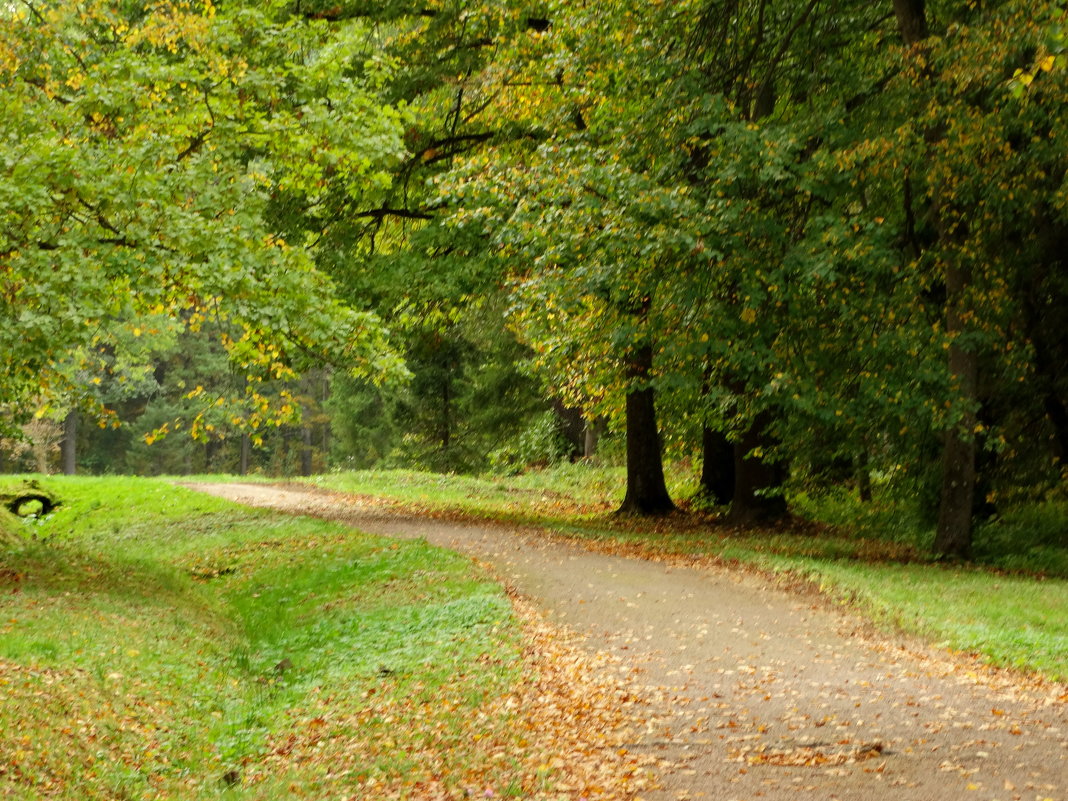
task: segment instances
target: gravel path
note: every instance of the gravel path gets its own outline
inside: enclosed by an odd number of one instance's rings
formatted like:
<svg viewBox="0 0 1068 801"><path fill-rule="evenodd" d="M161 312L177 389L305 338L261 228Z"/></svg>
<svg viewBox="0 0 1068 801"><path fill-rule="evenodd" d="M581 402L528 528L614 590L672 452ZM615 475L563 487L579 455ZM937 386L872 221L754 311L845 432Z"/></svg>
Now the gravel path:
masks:
<svg viewBox="0 0 1068 801"><path fill-rule="evenodd" d="M720 801L799 799L854 801L1068 801L1068 687L1026 681L902 640L890 640L873 633L858 620L831 610L823 600L783 590L754 575L725 569L691 568L588 551L529 530L486 524L462 524L396 515L368 499L267 485L189 485L243 503L340 520L371 533L421 538L487 562L501 579L583 637L587 646L616 656L622 676L649 705L649 725L634 749L648 751L663 759L659 789L642 795L648 801L708 798Z"/></svg>

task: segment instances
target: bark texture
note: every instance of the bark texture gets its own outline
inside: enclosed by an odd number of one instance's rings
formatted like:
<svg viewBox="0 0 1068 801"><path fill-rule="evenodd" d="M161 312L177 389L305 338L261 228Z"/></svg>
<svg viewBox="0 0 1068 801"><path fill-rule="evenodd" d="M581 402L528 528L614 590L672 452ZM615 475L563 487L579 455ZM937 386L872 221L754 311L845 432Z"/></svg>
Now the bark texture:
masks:
<svg viewBox="0 0 1068 801"><path fill-rule="evenodd" d="M700 480L700 494L706 501L716 504L728 504L734 495L735 477L734 448L725 434L705 426L702 433L702 470Z"/></svg>
<svg viewBox="0 0 1068 801"><path fill-rule="evenodd" d="M785 478L785 465L765 455L775 443L768 430L772 417L770 412L765 411L758 415L744 434L734 445L735 486L727 521L732 524L745 526L764 524L785 518L788 513L786 501L779 490Z"/></svg>
<svg viewBox="0 0 1068 801"><path fill-rule="evenodd" d="M894 11L902 38L905 44L910 47L927 38L928 30L925 6L925 0L893 0Z"/></svg>
<svg viewBox="0 0 1068 801"><path fill-rule="evenodd" d="M975 431L977 420L975 409L977 396L978 356L973 349L961 345L959 338L965 327L961 307L970 279L970 272L965 268L951 265L946 271L947 305L947 333L957 337L949 347L949 373L967 407L959 426L947 432L943 450L942 481L938 522L933 552L942 557L956 559L967 559L971 556L973 512L977 477Z"/></svg>
<svg viewBox="0 0 1068 801"><path fill-rule="evenodd" d="M663 470L659 435L656 421L654 389L647 385L653 362L653 348L647 344L634 349L627 367L627 376L632 388L626 398L627 491L619 512L646 515L667 514L675 508L666 487Z"/></svg>

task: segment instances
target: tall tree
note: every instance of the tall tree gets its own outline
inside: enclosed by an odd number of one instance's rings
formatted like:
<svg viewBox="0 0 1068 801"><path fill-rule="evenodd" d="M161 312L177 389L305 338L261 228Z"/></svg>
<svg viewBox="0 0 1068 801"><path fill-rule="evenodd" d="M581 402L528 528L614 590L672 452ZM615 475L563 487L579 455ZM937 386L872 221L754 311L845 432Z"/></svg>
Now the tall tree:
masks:
<svg viewBox="0 0 1068 801"><path fill-rule="evenodd" d="M979 475L980 448L1008 451L1011 413L1002 399L1027 373L1044 367L1022 354L1041 352L1017 338L1027 330L1027 301L1017 292L1036 276L1049 294L1061 291L1057 283L1044 280L1058 262L1066 225L1055 198L1065 174L1047 134L1065 108L1064 85L1053 66L1064 43L1049 31L1058 14L1055 3L1027 9L1016 3L944 9L939 23L951 25L952 37L933 37L923 2L895 2L894 9L904 47L900 51L903 79L897 87L906 112L898 128L899 162L908 166L904 178L907 232L914 268L925 271L941 298L949 396L941 426L944 432L940 502L934 552L949 558L967 558L971 553L973 514L988 498L990 476ZM1028 76L1027 81L1005 83L1005 75ZM1034 93L1022 90L1035 83Z"/></svg>

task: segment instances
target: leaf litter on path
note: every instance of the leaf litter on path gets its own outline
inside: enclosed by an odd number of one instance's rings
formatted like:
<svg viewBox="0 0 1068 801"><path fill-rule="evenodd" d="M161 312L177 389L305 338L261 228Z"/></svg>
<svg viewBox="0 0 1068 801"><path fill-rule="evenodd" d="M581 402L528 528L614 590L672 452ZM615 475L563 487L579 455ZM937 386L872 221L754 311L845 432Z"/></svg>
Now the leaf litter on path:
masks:
<svg viewBox="0 0 1068 801"><path fill-rule="evenodd" d="M594 552L598 545L572 543L539 531L492 523L413 518L409 510L383 510L364 497L351 504L343 496L266 488L245 495L249 502L331 517L369 531L419 537L460 550L489 563L496 573L583 637L585 651L612 653L621 663L619 673L650 719L631 749L659 757L661 787L642 791L647 799L792 799L797 797L904 801L964 797L996 801L1068 801L1063 780L1068 773L1068 716L1065 686L983 666L967 657L878 632L814 594L781 587L752 572L726 569L709 561L609 545L610 555Z"/></svg>
<svg viewBox="0 0 1068 801"><path fill-rule="evenodd" d="M524 633L523 676L511 693L491 699L473 718L453 718L441 712L462 707L462 699L450 697L448 688L431 701L413 691L402 697L386 693L370 694L354 712L341 699L319 696L311 707L291 710L288 727L271 738L265 757L247 766L246 785L254 795L258 784L271 796L292 766L318 767L323 784L353 787L344 800L415 798L425 801L518 797L535 801L586 799L593 801L633 801L643 789L653 784L654 758L627 749L645 715L640 703L607 666L608 657L583 652L566 632L549 624L531 603L513 595L512 601ZM404 754L404 763L397 763L397 729L404 727L404 740L422 745ZM477 744L478 756L458 759L451 753L460 741ZM294 783L284 788L295 797L314 797L314 789Z"/></svg>

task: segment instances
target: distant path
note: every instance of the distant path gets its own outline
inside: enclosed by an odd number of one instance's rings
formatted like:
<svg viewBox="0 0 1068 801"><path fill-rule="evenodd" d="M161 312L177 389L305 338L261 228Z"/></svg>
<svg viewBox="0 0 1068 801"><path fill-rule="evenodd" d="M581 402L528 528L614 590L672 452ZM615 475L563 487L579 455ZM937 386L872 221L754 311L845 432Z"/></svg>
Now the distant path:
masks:
<svg viewBox="0 0 1068 801"><path fill-rule="evenodd" d="M193 488L249 504L339 520L371 533L422 538L488 562L501 578L584 638L589 648L609 651L621 660L623 677L651 704L649 729L635 749L649 750L671 763L661 771L662 789L642 794L649 801L707 798L717 801L793 801L799 799L854 801L1068 801L1068 687L1014 681L1013 677L868 633L858 620L831 612L823 601L784 591L755 576L725 569L688 568L591 552L524 529L490 524L460 524L393 514L370 499L266 485L199 484Z"/></svg>

